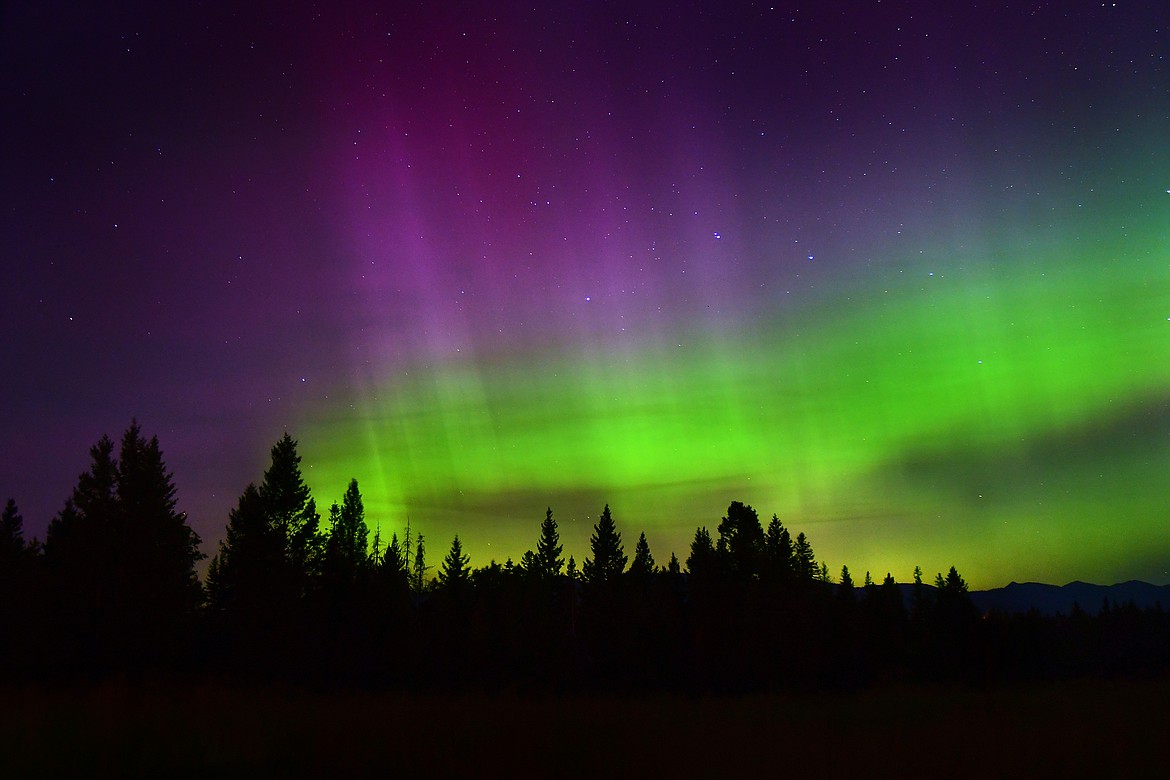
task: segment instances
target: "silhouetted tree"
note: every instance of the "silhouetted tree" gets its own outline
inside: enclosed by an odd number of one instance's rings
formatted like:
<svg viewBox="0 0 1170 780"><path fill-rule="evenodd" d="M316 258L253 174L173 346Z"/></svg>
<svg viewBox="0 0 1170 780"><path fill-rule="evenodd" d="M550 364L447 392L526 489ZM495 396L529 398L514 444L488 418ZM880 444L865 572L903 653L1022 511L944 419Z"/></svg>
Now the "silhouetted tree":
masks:
<svg viewBox="0 0 1170 780"><path fill-rule="evenodd" d="M550 507L546 511L546 517L542 523L534 561L534 569L531 573L540 578L551 580L559 575L564 564L564 559L560 557L563 547L559 542L558 528Z"/></svg>
<svg viewBox="0 0 1170 780"><path fill-rule="evenodd" d="M591 585L598 585L614 580L624 571L628 558L624 553L620 534L617 530L607 503L590 539L592 558L587 557L582 568L583 581Z"/></svg>
<svg viewBox="0 0 1170 780"><path fill-rule="evenodd" d="M368 529L364 516L364 507L357 480L352 478L340 506L335 503L330 508L330 532L325 548L324 569L333 578L342 582L351 582L360 574L366 571L369 560L368 543Z"/></svg>
<svg viewBox="0 0 1170 780"><path fill-rule="evenodd" d="M655 562L646 539L644 532L642 532L635 547L634 557L629 568L628 574L635 577L646 577L654 573L655 569Z"/></svg>
<svg viewBox="0 0 1170 780"><path fill-rule="evenodd" d="M50 525L46 542L46 553L62 631L77 634L77 654L88 654L86 662L131 667L141 663L158 663L182 645L203 595L194 566L203 556L199 549L199 538L187 523L185 515L177 510L172 476L166 469L156 437L146 441L137 422L132 422L122 438L119 459L113 458L114 444L106 435L91 449L91 468L80 476L71 498Z"/></svg>
<svg viewBox="0 0 1170 780"><path fill-rule="evenodd" d="M717 563L715 549L710 535L706 527L696 528L695 536L691 544L690 553L686 562L686 567L689 574L698 578L709 577L714 574Z"/></svg>
<svg viewBox="0 0 1170 780"><path fill-rule="evenodd" d="M765 563L763 572L767 578L776 581L784 581L790 579L794 573L794 553L792 540L789 532L779 520L778 516L774 514L764 534Z"/></svg>
<svg viewBox="0 0 1170 780"><path fill-rule="evenodd" d="M280 577L279 573L285 571L283 539L269 523L259 491L254 484L249 484L239 498L236 507L230 512L225 537L220 543L219 548L208 569L207 584L209 600L214 610L242 609L248 611L269 608L282 590L292 591L287 577Z"/></svg>
<svg viewBox="0 0 1170 780"><path fill-rule="evenodd" d="M811 581L816 578L817 568L812 548L804 533L800 532L796 539L793 555L793 567L798 580Z"/></svg>
<svg viewBox="0 0 1170 780"><path fill-rule="evenodd" d="M574 557L570 554L566 568L566 575L570 581L574 581L579 580L580 576Z"/></svg>
<svg viewBox="0 0 1170 780"><path fill-rule="evenodd" d="M750 578L758 576L764 548L764 534L757 514L751 506L735 501L730 504L718 527L718 540L715 547L724 572L736 578Z"/></svg>
<svg viewBox="0 0 1170 780"><path fill-rule="evenodd" d="M855 586L850 574L847 566L842 567L840 582L838 592L842 600L849 602L855 601Z"/></svg>
<svg viewBox="0 0 1170 780"><path fill-rule="evenodd" d="M927 610L927 600L923 578L923 573L921 567L916 565L913 574L913 583L911 593L911 605L910 616L914 621L919 621L925 618Z"/></svg>
<svg viewBox="0 0 1170 780"><path fill-rule="evenodd" d="M439 571L438 577L439 585L448 590L453 590L465 587L470 577L469 556L463 553L462 546L458 534L456 534L449 552L443 561Z"/></svg>
<svg viewBox="0 0 1170 780"><path fill-rule="evenodd" d="M416 544L414 556L411 586L416 593L424 593L427 587L426 574L428 568L425 562L425 551L424 536L420 531L416 536Z"/></svg>
<svg viewBox="0 0 1170 780"><path fill-rule="evenodd" d="M25 544L23 536L23 518L18 509L14 499L9 498L0 517L0 575L7 571L14 571L25 553Z"/></svg>
<svg viewBox="0 0 1170 780"><path fill-rule="evenodd" d="M679 575L681 572L681 566L676 554L672 551L670 559L667 566L667 573L671 575Z"/></svg>
<svg viewBox="0 0 1170 780"><path fill-rule="evenodd" d="M302 592L306 590L313 576L319 572L324 544L324 540L319 530L320 518L308 487L302 477L300 467L301 458L296 449L298 443L286 432L271 449L271 466L265 473L259 490L268 522L282 540L285 553L284 557L292 577L298 581Z"/></svg>

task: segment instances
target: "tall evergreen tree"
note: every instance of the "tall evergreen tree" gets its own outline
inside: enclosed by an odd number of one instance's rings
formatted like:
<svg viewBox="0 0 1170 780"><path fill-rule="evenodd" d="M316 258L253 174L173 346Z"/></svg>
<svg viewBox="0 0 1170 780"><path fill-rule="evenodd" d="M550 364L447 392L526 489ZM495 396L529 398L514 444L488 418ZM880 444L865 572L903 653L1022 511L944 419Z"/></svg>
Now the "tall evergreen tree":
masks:
<svg viewBox="0 0 1170 780"><path fill-rule="evenodd" d="M259 491L269 523L283 541L286 562L294 578L300 581L302 590L306 588L312 577L318 573L324 548L324 540L319 529L320 518L308 487L303 480L300 469L301 457L297 452L297 442L286 432L271 449L271 465L264 475Z"/></svg>
<svg viewBox="0 0 1170 780"><path fill-rule="evenodd" d="M681 564L676 554L672 551L670 560L667 566L667 573L671 575L679 575L681 572Z"/></svg>
<svg viewBox="0 0 1170 780"><path fill-rule="evenodd" d="M765 532L764 539L765 561L764 571L769 579L781 581L790 579L794 575L793 545L790 534L776 514L774 514Z"/></svg>
<svg viewBox="0 0 1170 780"><path fill-rule="evenodd" d="M751 506L735 501L729 505L726 516L722 519L718 527L718 540L716 544L716 551L727 574L738 578L751 578L759 575L761 559L764 548L764 534L757 513Z"/></svg>
<svg viewBox="0 0 1170 780"><path fill-rule="evenodd" d="M334 503L330 510L330 533L326 545L325 566L332 577L350 581L365 570L369 561L368 540L368 527L365 522L363 502L356 479L351 479L341 505Z"/></svg>
<svg viewBox="0 0 1170 780"><path fill-rule="evenodd" d="M173 477L167 470L156 437L146 441L136 420L123 435L118 460L114 456L114 442L106 435L91 449L91 468L81 475L63 511L50 523L46 543L46 556L63 630L79 636L78 652L90 654L90 661L123 666L157 662L177 648L203 596L194 566L203 556L199 549L199 538L187 523L185 514L177 510Z"/></svg>
<svg viewBox="0 0 1170 780"><path fill-rule="evenodd" d="M413 566L411 582L412 589L417 593L423 593L427 588L426 573L429 568L426 564L425 559L425 550L424 535L420 532L416 534L416 545L413 560Z"/></svg>
<svg viewBox="0 0 1170 780"><path fill-rule="evenodd" d="M124 590L137 595L138 602L153 613L149 619L155 621L173 617L172 612L190 612L202 602L203 592L195 570L196 563L205 557L199 548L200 538L187 523L185 514L177 510L173 477L166 469L157 437L145 440L135 420L123 436L116 473L115 499L118 507L117 517L124 537L118 542L125 554L123 561Z"/></svg>
<svg viewBox="0 0 1170 780"><path fill-rule="evenodd" d="M580 576L574 557L570 554L566 568L566 575L569 580L574 581L578 580Z"/></svg>
<svg viewBox="0 0 1170 780"><path fill-rule="evenodd" d="M249 484L239 498L236 507L231 510L224 538L208 570L207 585L209 600L214 610L241 610L248 612L272 606L277 594L289 580L278 575L284 571L284 543L277 531L269 525L258 488L253 484Z"/></svg>
<svg viewBox="0 0 1170 780"><path fill-rule="evenodd" d="M797 537L794 547L793 557L795 574L799 580L811 581L816 578L817 568L812 548L804 533L800 532Z"/></svg>
<svg viewBox="0 0 1170 780"><path fill-rule="evenodd" d="M838 593L843 601L852 602L855 600L855 586L847 566L843 566L842 569Z"/></svg>
<svg viewBox="0 0 1170 780"><path fill-rule="evenodd" d="M624 570L628 559L623 550L621 535L617 530L607 503L590 539L592 558L587 557L582 568L583 581L591 585L598 585L616 580Z"/></svg>
<svg viewBox="0 0 1170 780"><path fill-rule="evenodd" d="M463 553L462 546L458 534L456 534L449 552L443 561L438 574L439 585L448 590L452 590L464 587L469 581L470 573L469 556Z"/></svg>
<svg viewBox="0 0 1170 780"><path fill-rule="evenodd" d="M558 528L550 506L546 511L546 517L541 526L541 532L536 549L533 574L543 579L553 579L559 575L564 564L564 559L560 557L563 547L559 542Z"/></svg>
<svg viewBox="0 0 1170 780"><path fill-rule="evenodd" d="M25 550L25 544L23 536L23 518L18 509L14 499L9 498L0 517L0 574L15 569L23 555Z"/></svg>
<svg viewBox="0 0 1170 780"><path fill-rule="evenodd" d="M712 539L706 527L696 528L695 536L691 544L690 553L686 562L687 572L692 576L700 578L708 577L715 573L716 562L716 554Z"/></svg>
<svg viewBox="0 0 1170 780"><path fill-rule="evenodd" d="M655 562L646 539L644 532L642 532L635 547L634 557L629 569L628 574L635 577L647 577L655 572Z"/></svg>

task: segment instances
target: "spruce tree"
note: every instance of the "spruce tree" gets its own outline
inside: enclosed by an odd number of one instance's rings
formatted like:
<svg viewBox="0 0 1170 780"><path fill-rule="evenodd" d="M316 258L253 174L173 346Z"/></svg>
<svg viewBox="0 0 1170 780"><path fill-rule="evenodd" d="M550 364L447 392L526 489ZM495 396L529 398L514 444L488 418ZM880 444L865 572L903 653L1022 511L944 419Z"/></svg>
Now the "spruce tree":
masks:
<svg viewBox="0 0 1170 780"><path fill-rule="evenodd" d="M647 577L655 572L655 562L646 539L644 532L642 532L636 545L633 561L631 562L628 574L634 577Z"/></svg>
<svg viewBox="0 0 1170 780"><path fill-rule="evenodd" d="M464 554L458 534L456 534L449 552L443 561L438 574L438 580L441 587L452 590L464 587L468 583L470 574L469 556Z"/></svg>
<svg viewBox="0 0 1170 780"><path fill-rule="evenodd" d="M569 580L574 581L578 580L580 576L574 557L570 554L566 568L566 575Z"/></svg>
<svg viewBox="0 0 1170 780"><path fill-rule="evenodd" d="M424 535L420 532L416 534L416 545L413 558L413 566L411 582L412 589L417 593L422 593L427 589L426 574L428 567L425 562L425 552Z"/></svg>
<svg viewBox="0 0 1170 780"><path fill-rule="evenodd" d="M356 479L351 479L340 506L335 502L330 509L330 532L326 546L325 567L333 577L351 581L360 573L366 570L369 559L368 542L368 529L364 517L364 507Z"/></svg>
<svg viewBox="0 0 1170 780"><path fill-rule="evenodd" d="M15 569L23 555L25 550L25 544L23 536L23 519L13 498L9 498L0 518L0 574Z"/></svg>
<svg viewBox="0 0 1170 780"><path fill-rule="evenodd" d="M812 548L804 533L800 532L797 537L794 547L793 557L795 574L799 580L809 581L815 579L818 572Z"/></svg>
<svg viewBox="0 0 1170 780"><path fill-rule="evenodd" d="M624 571L628 559L624 552L620 534L617 530L607 503L590 539L592 558L587 557L582 568L583 581L591 585L599 585L613 581Z"/></svg>
<svg viewBox="0 0 1170 780"><path fill-rule="evenodd" d="M757 513L751 506L735 501L730 504L726 516L722 518L717 530L719 535L716 548L722 567L727 574L740 579L752 578L758 576L764 547L764 535Z"/></svg>
<svg viewBox="0 0 1170 780"><path fill-rule="evenodd" d="M550 506L546 511L546 516L541 526L541 532L536 549L533 574L542 579L553 579L559 575L564 564L564 559L559 557L564 547L559 543L558 528Z"/></svg>
<svg viewBox="0 0 1170 780"><path fill-rule="evenodd" d="M692 576L701 578L710 576L715 573L716 555L711 536L706 527L696 528L695 536L691 544L690 553L686 562L687 572Z"/></svg>
<svg viewBox="0 0 1170 780"><path fill-rule="evenodd" d="M286 432L271 449L271 465L265 473L259 489L269 524L282 539L285 552L284 558L292 577L300 582L303 591L320 568L324 545L324 540L319 530L319 516L309 490L302 477L300 467L301 457L297 452L297 442Z"/></svg>
<svg viewBox="0 0 1170 780"><path fill-rule="evenodd" d="M681 572L681 564L676 554L672 551L670 560L667 566L667 573L670 575L679 575Z"/></svg>
<svg viewBox="0 0 1170 780"><path fill-rule="evenodd" d="M765 533L764 543L765 555L765 563L764 570L767 576L771 579L779 581L790 579L794 574L793 547L790 533L779 520L778 516L774 514Z"/></svg>
<svg viewBox="0 0 1170 780"><path fill-rule="evenodd" d="M847 566L842 567L840 582L838 592L842 600L849 602L855 601L855 586Z"/></svg>

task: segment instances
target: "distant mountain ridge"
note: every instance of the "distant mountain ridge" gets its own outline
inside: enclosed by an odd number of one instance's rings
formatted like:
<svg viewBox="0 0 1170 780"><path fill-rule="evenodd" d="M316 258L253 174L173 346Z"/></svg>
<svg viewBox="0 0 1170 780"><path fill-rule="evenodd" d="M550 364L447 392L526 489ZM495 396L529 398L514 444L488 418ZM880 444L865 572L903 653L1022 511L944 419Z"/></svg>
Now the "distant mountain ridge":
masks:
<svg viewBox="0 0 1170 780"><path fill-rule="evenodd" d="M1034 608L1044 615L1069 614L1077 603L1086 614L1097 615L1107 600L1111 606L1126 605L1131 601L1140 609L1157 607L1170 608L1170 585L1154 585L1140 581L1130 581L1106 586L1076 581L1060 586L1032 582L1018 583L1013 581L1004 587L981 591L970 591L970 597L980 611L994 610L1008 614L1024 613Z"/></svg>

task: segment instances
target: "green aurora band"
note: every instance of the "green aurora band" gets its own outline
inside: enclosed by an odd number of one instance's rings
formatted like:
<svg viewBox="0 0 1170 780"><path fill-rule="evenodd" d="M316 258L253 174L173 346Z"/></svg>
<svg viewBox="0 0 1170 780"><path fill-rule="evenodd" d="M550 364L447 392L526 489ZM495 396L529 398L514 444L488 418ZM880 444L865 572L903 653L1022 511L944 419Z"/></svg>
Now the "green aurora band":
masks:
<svg viewBox="0 0 1170 780"><path fill-rule="evenodd" d="M1141 550L1162 551L1167 508L1164 485L1170 458L1164 423L1170 420L1170 275L1165 230L1106 247L1070 242L1024 246L1028 261L966 249L967 258L933 274L924 261L885 272L890 283L858 282L800 310L779 311L758 330L698 331L631 349L438 361L387 376L377 391L313 412L301 438L311 485L319 497L337 494L352 475L361 483L371 524L399 533L407 518L427 536L436 562L457 531L478 565L519 555L534 544L542 510L550 504L560 522L567 555L585 558L591 526L604 503L610 503L629 544L644 529L660 564L674 551L684 560L696 526L715 527L729 500L743 500L809 535L820 560L907 580L915 564L930 573L954 563L980 588L1015 579L1059 580L1065 572L1105 582L1122 575Z"/></svg>

